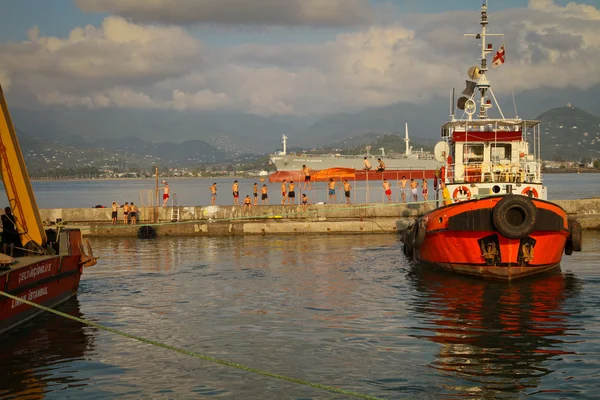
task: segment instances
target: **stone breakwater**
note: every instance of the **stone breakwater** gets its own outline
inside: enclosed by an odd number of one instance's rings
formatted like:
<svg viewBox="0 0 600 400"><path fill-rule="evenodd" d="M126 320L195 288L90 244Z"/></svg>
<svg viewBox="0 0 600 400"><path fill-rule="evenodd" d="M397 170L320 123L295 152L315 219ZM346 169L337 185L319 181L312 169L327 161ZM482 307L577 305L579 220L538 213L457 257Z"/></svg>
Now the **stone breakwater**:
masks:
<svg viewBox="0 0 600 400"><path fill-rule="evenodd" d="M42 220L50 226L61 224L72 227L80 227L85 236L136 236L140 225L151 225L158 236L193 235L218 236L284 234L335 234L394 233L403 231L419 216L435 205L422 203L406 204L377 204L354 204L350 205L332 204L309 205L305 211L300 205L283 205L255 206L250 210L244 210L242 206L179 206L174 213L173 207L161 208L140 208L138 225L124 225L122 211L119 210L118 224L111 225L111 210L107 208L83 208L45 209L41 210ZM600 197L598 198L571 200L555 200L554 202L564 208L570 216L576 218L584 229L600 229ZM155 217L158 213L158 223L154 223ZM178 214L178 221L173 221Z"/></svg>

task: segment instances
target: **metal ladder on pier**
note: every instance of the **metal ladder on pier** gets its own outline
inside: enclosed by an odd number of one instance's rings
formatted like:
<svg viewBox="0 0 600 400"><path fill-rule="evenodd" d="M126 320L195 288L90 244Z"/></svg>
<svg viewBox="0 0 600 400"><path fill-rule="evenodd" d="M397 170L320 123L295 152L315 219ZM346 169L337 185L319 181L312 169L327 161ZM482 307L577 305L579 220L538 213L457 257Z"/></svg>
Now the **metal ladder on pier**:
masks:
<svg viewBox="0 0 600 400"><path fill-rule="evenodd" d="M171 222L178 222L180 219L179 209L177 206L177 202L176 195L174 192L173 197L171 212Z"/></svg>

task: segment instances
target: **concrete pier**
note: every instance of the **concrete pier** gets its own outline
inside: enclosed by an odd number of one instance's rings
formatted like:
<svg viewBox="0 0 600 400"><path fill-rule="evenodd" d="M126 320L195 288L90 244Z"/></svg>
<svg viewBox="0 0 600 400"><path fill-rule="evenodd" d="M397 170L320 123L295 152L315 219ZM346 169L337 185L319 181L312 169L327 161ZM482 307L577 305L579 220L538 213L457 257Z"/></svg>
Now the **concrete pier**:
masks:
<svg viewBox="0 0 600 400"><path fill-rule="evenodd" d="M111 225L111 208L101 208L41 209L42 221L49 226L59 224L72 227L80 227L85 236L136 236L140 225L152 225L158 236L194 235L213 236L256 235L312 234L352 234L397 233L407 228L414 219L428 211L435 205L422 203L408 204L330 204L310 205L305 212L300 205L254 206L246 213L241 206L180 206L173 211L173 207L161 208L140 208L140 215L137 225L124 225L123 214L119 209L118 225ZM600 229L600 198L553 201L566 210L570 217L576 217L584 229ZM179 217L178 221L172 222L178 211ZM157 213L158 223L153 222Z"/></svg>

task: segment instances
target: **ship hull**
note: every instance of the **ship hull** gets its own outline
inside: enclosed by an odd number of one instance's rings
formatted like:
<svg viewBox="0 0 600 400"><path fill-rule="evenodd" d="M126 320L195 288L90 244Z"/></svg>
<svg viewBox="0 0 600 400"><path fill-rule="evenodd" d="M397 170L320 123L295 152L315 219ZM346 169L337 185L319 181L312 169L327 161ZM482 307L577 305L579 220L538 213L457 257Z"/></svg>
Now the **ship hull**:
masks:
<svg viewBox="0 0 600 400"><path fill-rule="evenodd" d="M84 267L82 255L84 256L81 245L81 234L79 230L63 230L60 235L70 243L62 248L71 249L70 255L31 256L18 257L8 270L0 271L0 287L2 291L17 297L50 307L54 307L64 302L77 293L81 275ZM0 334L14 328L35 317L43 311L17 300L0 295Z"/></svg>
<svg viewBox="0 0 600 400"><path fill-rule="evenodd" d="M364 168L364 156L322 156L300 155L275 155L270 157L270 161L278 171L301 171L304 165L313 170L323 170L331 168L347 168L356 170ZM433 159L421 158L414 156L406 158L381 157L385 164L387 169L406 170L435 170L443 164ZM378 156L370 156L368 161L376 168Z"/></svg>
<svg viewBox="0 0 600 400"><path fill-rule="evenodd" d="M570 227L565 210L550 202L518 195L508 195L461 202L436 209L419 218L405 235L404 253L415 261L425 265L462 274L507 281L540 273L559 267L567 242L571 237Z"/></svg>
<svg viewBox="0 0 600 400"><path fill-rule="evenodd" d="M423 169L419 170L409 169L391 170L387 169L383 172L359 170L340 168L331 168L331 169L316 171L311 171L311 182L319 182L328 181L331 177L335 180L347 179L349 181L380 181L384 179L392 181L398 181L404 176L408 179L433 179L436 175L436 169L431 169L427 170ZM304 181L305 177L302 171L277 171L269 176L269 182L283 182L283 180L300 182Z"/></svg>

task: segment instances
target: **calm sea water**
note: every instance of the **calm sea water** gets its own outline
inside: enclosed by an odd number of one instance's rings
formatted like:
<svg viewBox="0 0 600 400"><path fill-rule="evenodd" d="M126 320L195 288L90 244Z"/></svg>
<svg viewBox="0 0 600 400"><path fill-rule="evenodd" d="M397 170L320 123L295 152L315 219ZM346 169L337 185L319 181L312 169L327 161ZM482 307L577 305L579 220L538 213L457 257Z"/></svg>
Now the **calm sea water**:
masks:
<svg viewBox="0 0 600 400"><path fill-rule="evenodd" d="M86 269L77 298L61 307L63 311L132 333L190 350L297 378L358 391L387 399L478 398L519 398L527 396L542 399L597 398L600 385L600 282L597 268L600 255L600 234L585 232L585 251L564 259L561 271L511 283L488 282L425 269L406 262L397 236L323 236L211 238L163 238L151 241L131 239L92 239L93 248L103 256L95 267ZM47 314L0 338L0 399L208 398L245 399L328 399L345 397L213 364L141 343Z"/></svg>
<svg viewBox="0 0 600 400"><path fill-rule="evenodd" d="M151 179L141 180L99 180L77 181L40 181L32 182L39 208L84 208L99 205L110 206L113 200L121 204L132 201L139 205L152 205L155 198L155 180ZM177 204L191 206L210 204L210 186L217 181L218 190L217 205L233 205L231 186L235 178L189 179L168 179L171 192L176 194ZM570 199L596 196L600 196L600 174L546 174L544 180L549 192L549 199ZM352 203L383 202L385 198L380 181L360 182L351 182L354 188L351 197ZM252 187L255 182L261 187L264 183L268 186L270 204L280 204L282 198L280 192L280 183L260 182L260 178L252 179L239 179L241 202L246 194L252 196ZM307 192L311 202L328 202L326 183L319 182L312 184L315 189ZM337 189L337 202L345 202L342 189ZM392 200L399 201L399 190L393 186Z"/></svg>

